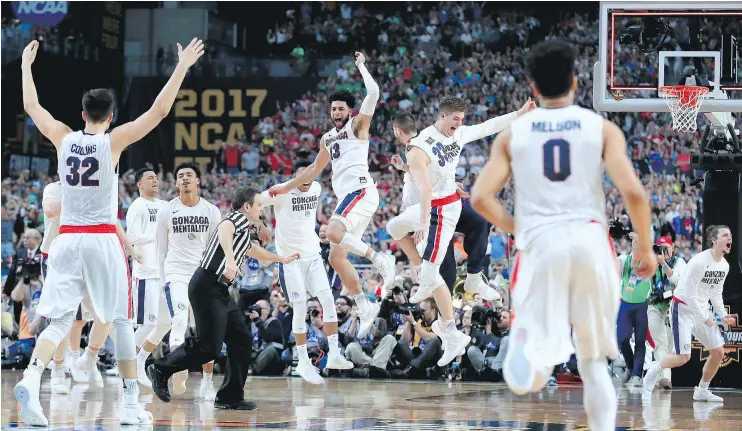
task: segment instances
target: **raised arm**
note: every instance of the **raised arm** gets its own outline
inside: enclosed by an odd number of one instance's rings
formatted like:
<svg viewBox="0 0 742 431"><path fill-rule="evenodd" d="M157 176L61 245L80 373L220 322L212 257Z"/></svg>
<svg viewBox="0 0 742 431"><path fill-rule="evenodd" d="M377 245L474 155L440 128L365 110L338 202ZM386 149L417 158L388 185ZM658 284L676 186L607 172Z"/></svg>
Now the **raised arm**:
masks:
<svg viewBox="0 0 742 431"><path fill-rule="evenodd" d="M129 207L126 216L127 229L126 233L132 245L134 246L147 244L155 242L155 238L145 234L143 227L143 219L150 216L145 206L137 204ZM145 215L145 210L148 213Z"/></svg>
<svg viewBox="0 0 742 431"><path fill-rule="evenodd" d="M355 52L356 59L355 63L363 79L367 94L363 101L359 110L359 114L354 120L353 129L356 135L362 139L367 139L370 127L371 120L373 116L380 94L379 86L378 85L368 71L365 65L366 58L362 52Z"/></svg>
<svg viewBox="0 0 742 431"><path fill-rule="evenodd" d="M469 126L462 126L457 129L457 134L460 134L458 141L461 145L478 140L498 133L507 127L520 116L528 112L536 107L535 103L529 98L522 108L517 111L490 119L480 124Z"/></svg>
<svg viewBox="0 0 742 431"><path fill-rule="evenodd" d="M311 183L326 167L330 160L330 155L324 143L324 139L320 143L320 150L313 163L310 165L294 178L287 182L274 186L269 189L269 193L272 195L278 195L287 193L302 184Z"/></svg>
<svg viewBox="0 0 742 431"><path fill-rule="evenodd" d="M504 187L511 175L510 160L508 149L511 133L509 128L499 134L492 145L490 158L484 166L476 180L471 193L471 203L473 208L492 224L513 235L515 229L513 217L499 201L496 196Z"/></svg>
<svg viewBox="0 0 742 431"><path fill-rule="evenodd" d="M34 40L24 49L22 56L22 86L24 109L42 134L49 139L58 150L64 137L72 131L68 126L57 120L45 109L40 105L35 85L33 80L31 68L37 54L39 45L38 41Z"/></svg>
<svg viewBox="0 0 742 431"><path fill-rule="evenodd" d="M185 49L177 43L179 60L170 78L157 97L150 109L135 120L115 128L110 134L112 150L119 153L131 144L141 139L156 127L169 113L188 70L203 54L203 41L195 37Z"/></svg>

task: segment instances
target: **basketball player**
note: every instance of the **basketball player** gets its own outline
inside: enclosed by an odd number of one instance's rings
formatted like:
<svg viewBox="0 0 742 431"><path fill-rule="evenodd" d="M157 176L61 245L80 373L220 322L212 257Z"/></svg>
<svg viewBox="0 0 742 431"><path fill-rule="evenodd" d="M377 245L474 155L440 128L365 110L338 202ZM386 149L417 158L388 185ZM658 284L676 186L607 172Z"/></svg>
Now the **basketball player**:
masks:
<svg viewBox="0 0 742 431"><path fill-rule="evenodd" d="M279 263L279 281L285 298L290 301L294 310L292 330L294 334L299 358L299 363L296 371L306 381L315 384L323 384L323 379L312 364L307 353L306 327L307 305L306 291L313 297L317 297L324 311L323 317L324 327L330 349L326 368L346 370L353 368L353 363L345 359L341 353L338 335L337 315L327 273L320 255L320 240L315 231L317 213L322 187L318 182L314 181L299 186L291 192L271 198L269 192L263 192L263 206L273 205L276 219L275 241L277 254L281 256L299 255L300 259L287 264ZM301 163L296 166L298 177L310 163Z"/></svg>
<svg viewBox="0 0 742 431"><path fill-rule="evenodd" d="M444 353L438 362L438 366L445 366L456 357L469 342L471 337L458 331L454 320L451 293L440 273L440 266L445 256L445 251L452 238L461 210L461 203L455 178L455 173L463 145L496 133L519 116L519 111L472 126L463 125L466 106L462 99L448 96L440 101L438 121L415 136L415 119L407 112L396 117L393 126L395 136L406 144L408 168L419 193L419 204L413 204L388 222L387 230L414 264L416 259L422 258L419 277L420 285L417 291L410 299L410 303L418 303L432 294L441 313L443 324L439 324ZM533 108L533 102L529 100L520 110L524 113Z"/></svg>
<svg viewBox="0 0 742 431"><path fill-rule="evenodd" d="M327 236L333 246L330 252L330 263L358 306L360 322L358 337L362 338L366 336L380 310L380 305L368 301L361 288L358 272L346 257L348 251L370 260L383 277L382 295L391 288L395 275L395 258L390 255L379 254L363 242L361 238L379 205L378 191L368 171L369 128L379 96L379 88L365 66L365 55L356 51L356 64L363 79L367 92L357 116L351 116L356 101L350 91L341 91L331 95L331 115L335 128L323 135L318 155L311 165L289 182L272 187L269 191L272 195L285 194L304 184L310 184L324 169L328 162L332 162L332 188L338 199L338 204L327 227Z"/></svg>
<svg viewBox="0 0 742 431"><path fill-rule="evenodd" d="M159 183L156 173L151 168L142 168L135 173L135 180L140 196L132 202L127 212L127 234L142 260L141 264L135 262L132 269L134 298L133 305L135 317L135 324L139 325L135 333L136 348L139 354L146 339L156 329L161 287L159 275L159 268L155 242L158 210L167 203L157 198ZM137 374L139 382L145 386L149 384L144 367L148 353L137 356Z"/></svg>
<svg viewBox="0 0 742 431"><path fill-rule="evenodd" d="M15 395L21 406L21 418L27 426L48 426L39 399L40 377L58 346L69 332L76 311L84 297L92 306L92 311L102 323L112 322L116 336L116 355L124 387L121 425L151 424L153 416L138 405L138 386L136 382L136 356L131 319L129 280L126 257L115 228L118 206L118 179L117 166L122 151L154 129L169 112L187 71L203 53L203 43L195 37L185 49L178 45L179 61L171 77L149 110L132 122L120 126L107 133L113 120L114 99L111 91L104 89L89 90L83 97L84 130L73 132L69 127L53 118L39 103L31 71L39 44L33 40L24 50L22 57L22 82L24 107L41 133L49 139L58 151L58 170L62 178L61 191L60 235L54 241L49 250L49 281L36 312L52 320L49 325L39 336L29 366L24 372L24 377L15 387Z"/></svg>
<svg viewBox="0 0 742 431"><path fill-rule="evenodd" d="M143 368L148 357L166 333L170 332L169 342L171 351L183 343L189 323L191 306L188 297L188 283L199 265L200 260L209 240L222 218L219 209L205 199L200 198L200 169L194 163L187 163L177 166L174 173L179 196L163 205L157 213L156 242L156 251L158 258L159 278L163 285L159 299L159 310L155 330L151 332L137 355L138 367ZM213 383L213 362L203 364L203 373L198 398L213 402L216 394ZM183 394L186 389L185 383L189 372L185 370L173 375L173 389L176 394ZM139 382L151 388L151 383L145 375L139 374Z"/></svg>
<svg viewBox="0 0 742 431"><path fill-rule="evenodd" d="M697 401L723 402L723 398L710 392L709 385L716 374L724 356L724 340L714 316L707 307L710 301L714 312L720 316L723 324L730 325L735 324L735 317L726 313L722 295L725 280L729 270L729 262L723 257L731 252L732 236L730 229L725 225L708 226L706 237L711 247L693 256L687 265L683 279L678 287L674 290L671 306L671 324L674 340L674 354L667 355L660 361L651 364L643 380L643 396L650 396L663 370L682 366L690 360L691 346L691 334L711 353L704 366L701 381L694 390L693 399Z"/></svg>
<svg viewBox="0 0 742 431"><path fill-rule="evenodd" d="M491 156L477 179L472 192L472 206L493 224L514 235L519 252L512 278L514 319L502 376L516 394L539 391L546 383L554 366L567 361L576 348L579 370L584 383L584 402L590 428L597 431L614 430L617 405L616 395L605 357L617 357L616 323L620 291L615 254L608 238L602 182L604 165L622 195L638 236L634 259L640 262L636 274L643 278L653 275L657 264L652 248L650 211L646 194L627 156L624 134L617 126L594 112L573 105L577 82L575 74L575 51L569 43L551 39L534 47L527 62L532 89L540 107L521 117L498 135L492 146ZM515 221L496 197L512 174L515 185Z"/></svg>

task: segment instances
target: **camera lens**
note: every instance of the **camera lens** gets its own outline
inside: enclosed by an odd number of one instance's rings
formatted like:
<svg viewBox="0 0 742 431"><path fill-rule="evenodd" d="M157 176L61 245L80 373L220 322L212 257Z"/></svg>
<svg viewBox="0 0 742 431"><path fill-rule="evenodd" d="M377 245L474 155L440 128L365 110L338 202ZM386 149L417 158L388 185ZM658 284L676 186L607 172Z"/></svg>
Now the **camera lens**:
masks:
<svg viewBox="0 0 742 431"><path fill-rule="evenodd" d="M319 317L320 313L319 310L315 309L311 309L310 311L310 315L312 318L316 318Z"/></svg>

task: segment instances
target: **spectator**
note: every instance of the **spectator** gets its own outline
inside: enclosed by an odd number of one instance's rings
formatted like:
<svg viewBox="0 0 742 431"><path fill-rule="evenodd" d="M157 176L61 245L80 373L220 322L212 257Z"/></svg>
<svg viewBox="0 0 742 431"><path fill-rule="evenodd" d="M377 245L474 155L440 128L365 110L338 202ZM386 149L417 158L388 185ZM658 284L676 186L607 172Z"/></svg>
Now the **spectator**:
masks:
<svg viewBox="0 0 742 431"><path fill-rule="evenodd" d="M284 335L284 331L280 322L277 318L270 316L270 304L264 300L259 300L252 306L246 314L252 321L253 343L253 371L255 375L281 375L285 367L280 358L285 344Z"/></svg>
<svg viewBox="0 0 742 431"><path fill-rule="evenodd" d="M430 367L435 366L438 360L442 355L442 349L441 340L432 331L432 324L437 319L438 311L435 301L431 298L427 298L420 303L420 315L416 318L411 311L405 317L406 321L401 338L398 342L395 351L398 360L401 364L406 366L404 373L411 378L425 377L425 370Z"/></svg>
<svg viewBox="0 0 742 431"><path fill-rule="evenodd" d="M472 329L472 345L467 350L467 357L478 376L489 381L502 381L502 367L507 354L508 342L508 336L510 325L510 313L504 310L496 311L494 317L488 317L484 309L475 307L476 312L464 316L462 324L466 325L467 318L471 321L472 315L481 321L484 316L485 320L484 328Z"/></svg>

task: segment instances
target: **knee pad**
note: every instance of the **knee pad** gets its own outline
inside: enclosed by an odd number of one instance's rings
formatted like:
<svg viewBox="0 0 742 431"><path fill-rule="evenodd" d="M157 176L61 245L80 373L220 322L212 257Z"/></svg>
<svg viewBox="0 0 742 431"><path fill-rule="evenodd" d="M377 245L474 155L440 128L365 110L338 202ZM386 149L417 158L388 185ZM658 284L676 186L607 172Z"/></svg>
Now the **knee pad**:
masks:
<svg viewBox="0 0 742 431"><path fill-rule="evenodd" d="M180 345L185 341L185 337L189 321L189 314L187 309L185 310L180 310L173 315L169 340L171 348L172 349Z"/></svg>
<svg viewBox="0 0 742 431"><path fill-rule="evenodd" d="M59 318L52 319L49 325L42 332L39 336L38 340L48 340L54 344L55 348L60 345L71 329L74 318L75 312L71 311Z"/></svg>
<svg viewBox="0 0 742 431"><path fill-rule="evenodd" d="M147 338L149 334L155 330L156 325L151 325L147 324L145 325L141 325L136 329L135 334L135 342L136 346L141 347Z"/></svg>
<svg viewBox="0 0 742 431"><path fill-rule="evenodd" d="M117 361L131 361L136 359L136 355L133 324L131 320L125 319L116 319L112 322L113 330L111 331L115 336L115 355Z"/></svg>
<svg viewBox="0 0 742 431"><path fill-rule="evenodd" d="M307 333L306 321L307 309L306 302L302 301L297 301L292 303L293 310L292 327L292 333Z"/></svg>
<svg viewBox="0 0 742 431"><path fill-rule="evenodd" d="M334 302L334 298L330 290L324 290L317 293L317 297L323 309L323 323L335 323L338 321Z"/></svg>

